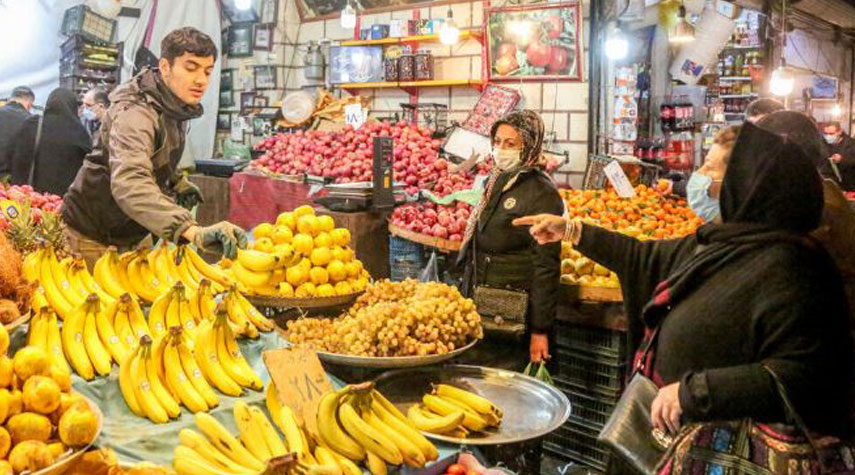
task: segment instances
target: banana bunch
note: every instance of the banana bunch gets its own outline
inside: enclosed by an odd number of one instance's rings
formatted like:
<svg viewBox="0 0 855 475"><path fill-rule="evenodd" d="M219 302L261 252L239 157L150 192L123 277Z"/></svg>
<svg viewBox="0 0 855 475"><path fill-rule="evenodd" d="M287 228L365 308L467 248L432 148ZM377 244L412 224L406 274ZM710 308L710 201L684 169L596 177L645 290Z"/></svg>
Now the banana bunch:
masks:
<svg viewBox="0 0 855 475"><path fill-rule="evenodd" d="M128 262L131 257L131 253L124 253L121 258L116 248L110 245L107 250L96 262L94 269L94 277L99 286L115 299L119 298L124 294L128 293L135 298L139 298L129 283L127 270L122 261Z"/></svg>
<svg viewBox="0 0 855 475"><path fill-rule="evenodd" d="M48 306L42 306L37 309L35 314L31 319L29 325L29 331L27 337L27 346L32 346L41 348L49 356L51 364L57 370L68 374L70 379L70 368L63 351L60 329L56 313Z"/></svg>
<svg viewBox="0 0 855 475"><path fill-rule="evenodd" d="M300 262L304 256L298 254L290 244L284 244L271 252L265 252L253 249L238 249L237 258L232 264L230 271L237 281L250 293L274 296L279 294L279 284L286 280L286 269Z"/></svg>
<svg viewBox="0 0 855 475"><path fill-rule="evenodd" d="M111 318L115 318L117 311L118 301L107 305L102 304L97 294L90 294L82 304L73 309L64 321L61 329L60 338L66 359L80 376L87 380L93 379L96 372L103 377L110 374L112 367L112 361L122 362L130 351L126 343L116 334Z"/></svg>
<svg viewBox="0 0 855 475"><path fill-rule="evenodd" d="M173 327L181 327L192 341L195 334L197 327L201 322L194 313L184 285L181 281L177 281L172 288L159 296L152 305L148 317L148 327L151 331L151 336L157 338L165 335Z"/></svg>
<svg viewBox="0 0 855 475"><path fill-rule="evenodd" d="M224 271L216 266L208 264L190 247L182 245L169 250L167 260L171 261L172 265L168 267L174 274L175 278L183 283L187 289L197 290L203 279L208 279L212 281L212 290L217 294L225 291L227 285L232 285L234 282Z"/></svg>
<svg viewBox="0 0 855 475"><path fill-rule="evenodd" d="M111 314L107 317L112 323L116 334L128 350L135 348L138 344L139 340L143 335L152 335L143 312L138 301L126 293L121 296L116 305L109 307Z"/></svg>
<svg viewBox="0 0 855 475"><path fill-rule="evenodd" d="M216 304L214 298L211 281L207 279L203 279L200 283L199 289L189 292L188 298L190 302L190 310L195 320L200 321L204 320L213 322L216 318L215 313ZM259 338L259 333L257 327L247 320L240 324L236 317L232 317L231 312L229 312L229 325L236 336L254 339Z"/></svg>
<svg viewBox="0 0 855 475"><path fill-rule="evenodd" d="M231 322L240 328L244 328L251 326L262 332L269 332L275 330L275 325L271 320L266 317L254 306L238 291L234 285L224 297L227 313Z"/></svg>
<svg viewBox="0 0 855 475"><path fill-rule="evenodd" d="M106 303L110 303L115 300L97 284L87 269L81 256L68 257L59 261L52 246L47 246L25 256L23 264L23 271L25 278L31 282L35 282L39 284L36 294L39 295L36 305L45 302L54 310L60 319L66 318L74 309L82 304L90 294L95 293Z"/></svg>
<svg viewBox="0 0 855 475"><path fill-rule="evenodd" d="M422 467L429 461L437 460L438 454L437 450L404 415L369 383L355 386L347 386L340 390L327 393L320 399L317 417L317 423L320 442L334 452L353 461L365 461L371 473L386 473L386 464L393 465L405 464L417 468Z"/></svg>
<svg viewBox="0 0 855 475"><path fill-rule="evenodd" d="M233 397L240 396L246 387L258 391L262 390L264 386L262 381L249 365L240 351L226 311L222 305L216 309L214 321L202 320L197 329L193 350L196 361L203 375L210 384L225 394Z"/></svg>
<svg viewBox="0 0 855 475"><path fill-rule="evenodd" d="M131 291L146 303L152 303L162 294L169 290L168 284L158 278L148 259L148 251L141 249L125 252L119 257L119 261L122 266L122 271L127 277L127 281Z"/></svg>
<svg viewBox="0 0 855 475"><path fill-rule="evenodd" d="M470 432L483 432L499 426L503 415L501 409L487 399L465 390L444 384L440 384L435 386L432 394L423 395L422 405L412 405L408 411L408 417L412 424L421 431L461 438L467 437Z"/></svg>

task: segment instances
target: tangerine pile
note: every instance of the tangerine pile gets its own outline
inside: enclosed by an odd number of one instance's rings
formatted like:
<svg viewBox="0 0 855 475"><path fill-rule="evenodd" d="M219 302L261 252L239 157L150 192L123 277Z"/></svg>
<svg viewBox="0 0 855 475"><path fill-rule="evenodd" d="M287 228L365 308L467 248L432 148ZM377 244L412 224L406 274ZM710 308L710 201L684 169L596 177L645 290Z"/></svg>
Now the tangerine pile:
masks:
<svg viewBox="0 0 855 475"><path fill-rule="evenodd" d="M636 198L620 198L613 189L605 190L561 190L562 194L570 216L607 229L615 230L640 239L664 239L679 238L693 233L704 222L690 210L685 200L672 197L665 197L652 188L640 184L635 188Z"/></svg>

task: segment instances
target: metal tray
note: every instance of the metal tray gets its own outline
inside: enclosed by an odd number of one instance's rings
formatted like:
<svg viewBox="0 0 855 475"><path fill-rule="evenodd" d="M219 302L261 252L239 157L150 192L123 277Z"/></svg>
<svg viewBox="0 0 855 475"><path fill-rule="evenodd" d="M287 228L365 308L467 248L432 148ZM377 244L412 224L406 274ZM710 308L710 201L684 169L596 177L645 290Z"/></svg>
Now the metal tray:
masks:
<svg viewBox="0 0 855 475"><path fill-rule="evenodd" d="M318 357L325 362L346 366L365 368L392 369L401 368L412 368L437 364L448 360L458 356L469 350L477 344L478 339L468 344L449 353L423 356L379 357L367 357L324 352L317 352Z"/></svg>
<svg viewBox="0 0 855 475"><path fill-rule="evenodd" d="M278 308L282 309L293 308L311 309L328 308L352 305L355 301L363 292L357 292L351 294L326 297L298 298L290 298L244 294L249 302L257 306Z"/></svg>
<svg viewBox="0 0 855 475"><path fill-rule="evenodd" d="M560 390L536 379L511 371L476 366L454 365L444 365L432 367L386 372L375 379L375 387L405 413L408 408L422 399L423 395L431 392L431 383L447 383L474 392L489 399L502 409L504 414L501 425L497 431L483 436L463 439L423 432L425 436L435 440L465 445L494 445L518 443L543 436L557 429L567 420L571 412L570 401Z"/></svg>

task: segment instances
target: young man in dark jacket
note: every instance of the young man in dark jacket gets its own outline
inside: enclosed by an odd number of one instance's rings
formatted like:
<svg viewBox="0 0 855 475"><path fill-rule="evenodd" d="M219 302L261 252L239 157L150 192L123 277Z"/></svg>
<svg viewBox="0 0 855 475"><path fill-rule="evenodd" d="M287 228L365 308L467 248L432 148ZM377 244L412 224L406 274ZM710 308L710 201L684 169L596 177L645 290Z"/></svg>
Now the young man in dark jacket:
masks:
<svg viewBox="0 0 855 475"><path fill-rule="evenodd" d="M201 99L207 88L217 55L216 47L210 37L193 28L186 27L169 33L161 43L161 56L158 70L146 70L116 89L110 96L112 104L102 122L100 144L87 159L65 197L62 214L70 247L84 256L91 266L109 245L127 249L138 245L150 234L174 243L191 242L201 248L234 257L237 247L245 245L246 238L243 230L226 221L204 228L197 225L189 210L201 201L200 191L179 173L177 167L185 145L186 122L202 115Z"/></svg>
<svg viewBox="0 0 855 475"><path fill-rule="evenodd" d="M10 100L7 104L0 108L0 176L9 175L11 167L12 145L13 139L26 120L30 115L30 110L34 102L34 92L28 87L24 86L20 86L15 88L12 92Z"/></svg>
<svg viewBox="0 0 855 475"><path fill-rule="evenodd" d="M827 150L825 157L829 157L832 162L835 163L840 175L841 187L844 191L855 191L855 140L844 133L839 122L834 121L825 125L823 129L823 136L826 142Z"/></svg>

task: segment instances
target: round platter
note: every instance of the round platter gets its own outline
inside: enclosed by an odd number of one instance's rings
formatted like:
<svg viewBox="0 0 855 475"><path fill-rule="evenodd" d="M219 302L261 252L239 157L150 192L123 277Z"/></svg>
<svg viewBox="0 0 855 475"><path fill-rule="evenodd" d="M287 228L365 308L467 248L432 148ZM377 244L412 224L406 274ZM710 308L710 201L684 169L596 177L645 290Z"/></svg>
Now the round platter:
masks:
<svg viewBox="0 0 855 475"><path fill-rule="evenodd" d="M420 401L423 395L431 392L431 384L443 383L452 385L475 393L489 399L504 412L502 423L496 431L481 436L462 439L424 432L424 435L435 440L466 445L493 445L517 443L543 436L559 428L569 417L571 408L568 398L558 389L536 379L511 371L475 366L453 365L437 366L386 372L375 379L375 387L405 413L410 406Z"/></svg>
<svg viewBox="0 0 855 475"><path fill-rule="evenodd" d="M103 415L99 407L92 401L84 396L91 409L96 415L98 422L98 427L96 436L93 442L82 448L76 449L69 449L53 464L41 470L32 472L28 475L60 475L68 471L79 458L90 449L97 439L101 432L103 424Z"/></svg>
<svg viewBox="0 0 855 475"><path fill-rule="evenodd" d="M368 357L322 352L317 352L318 357L324 362L346 366L365 368L390 369L401 368L412 368L437 364L448 360L458 356L469 350L477 344L478 340L472 342L451 352L440 355L389 357Z"/></svg>
<svg viewBox="0 0 855 475"><path fill-rule="evenodd" d="M254 305L264 307L283 308L293 308L312 309L345 306L351 305L363 292L352 293L352 294L327 297L299 298L290 298L244 294L247 299Z"/></svg>

